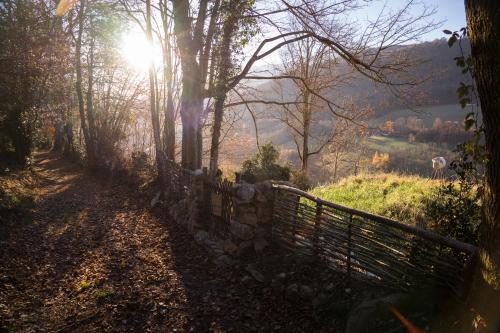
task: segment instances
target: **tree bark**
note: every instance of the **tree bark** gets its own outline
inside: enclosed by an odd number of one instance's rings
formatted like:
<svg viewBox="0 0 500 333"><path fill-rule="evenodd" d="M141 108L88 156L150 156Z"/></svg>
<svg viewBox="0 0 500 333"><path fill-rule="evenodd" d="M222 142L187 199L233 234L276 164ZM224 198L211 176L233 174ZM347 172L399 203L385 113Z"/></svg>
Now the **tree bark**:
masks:
<svg viewBox="0 0 500 333"><path fill-rule="evenodd" d="M203 100L202 91L204 84L204 73L200 73L200 67L197 61L196 57L201 47L202 40L199 34L202 33L202 28L196 35L192 36L191 18L189 16L189 1L177 0L173 0L174 31L180 54L182 74L182 81L183 85L180 104L180 110L183 130L182 137L182 167L193 170L201 168L201 159L199 155L202 150L202 142L200 139L200 120L203 110ZM198 17L198 22L204 21L204 17ZM203 16L203 11L201 7L199 15Z"/></svg>
<svg viewBox="0 0 500 333"><path fill-rule="evenodd" d="M238 13L236 11L239 0L232 0L229 4L229 14L223 26L223 32L221 45L220 49L218 71L218 78L216 86L216 95L214 107L214 120L212 128L212 133L210 155L210 159L209 174L211 178L215 178L218 170L218 165L220 138L224 112L224 106L227 94L227 85L229 80L231 65L231 42L233 34L237 27L238 17Z"/></svg>
<svg viewBox="0 0 500 333"><path fill-rule="evenodd" d="M480 229L480 260L474 279L471 295L471 299L473 306L485 320L487 326L480 331L485 332L500 332L500 190L500 146L497 141L500 136L500 42L500 2L496 0L466 0L465 4L467 17L468 33L470 40L476 85L480 101L488 160L486 166L486 186L483 204L484 210L483 219Z"/></svg>
<svg viewBox="0 0 500 333"><path fill-rule="evenodd" d="M164 166L162 145L160 131L160 125L157 105L156 86L156 74L153 61L150 59L151 63L149 65L149 77L150 99L150 110L153 130L153 134L155 145L156 160L157 168L159 179L162 184L164 183ZM153 43L152 33L151 14L151 0L146 0L146 28L147 38L150 45L154 44Z"/></svg>
<svg viewBox="0 0 500 333"><path fill-rule="evenodd" d="M93 84L94 86L94 54L95 40L93 26L93 20L90 16L89 25L90 45L88 53L89 60L88 65L87 85L86 100L87 100L86 107L86 111L88 123L88 127L90 139L93 151L96 155L94 156L96 159L100 157L98 153L98 147L97 139L96 126L94 118L94 109L93 105L94 91Z"/></svg>
<svg viewBox="0 0 500 333"><path fill-rule="evenodd" d="M81 55L82 39L84 26L85 4L85 0L80 1L80 7L78 13L78 32L75 45L75 55L76 65L75 63L76 77L75 88L77 93L78 105L81 127L84 136L84 140L86 149L87 160L88 164L92 167L94 163L94 155L93 147L89 133L87 125L85 110L85 104L83 95L82 82L82 72Z"/></svg>
<svg viewBox="0 0 500 333"><path fill-rule="evenodd" d="M163 55L164 69L164 83L166 86L166 92L164 98L164 121L163 144L166 158L173 161L175 158L175 137L176 133L175 128L175 109L173 99L173 77L172 54L172 48L169 36L170 32L170 26L168 21L167 8L166 2L159 1L162 7L161 15L164 29L165 43Z"/></svg>
<svg viewBox="0 0 500 333"><path fill-rule="evenodd" d="M309 137L310 133L311 113L311 104L309 92L305 91L304 94L303 118L303 142L302 151L301 172L305 174L307 173L308 166L309 150Z"/></svg>

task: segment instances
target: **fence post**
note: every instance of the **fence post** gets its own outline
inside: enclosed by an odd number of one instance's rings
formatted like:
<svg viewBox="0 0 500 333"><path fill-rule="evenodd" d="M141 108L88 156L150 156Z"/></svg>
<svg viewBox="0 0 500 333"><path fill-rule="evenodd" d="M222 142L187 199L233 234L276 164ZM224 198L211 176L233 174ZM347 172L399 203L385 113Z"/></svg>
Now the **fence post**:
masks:
<svg viewBox="0 0 500 333"><path fill-rule="evenodd" d="M271 243L273 243L275 239L274 238L274 232L276 220L275 217L275 204L277 195L280 193L280 190L275 190L272 185L272 182L271 185L272 196L271 207L272 214L271 221L271 232L270 237Z"/></svg>
<svg viewBox="0 0 500 333"><path fill-rule="evenodd" d="M320 255L319 240L320 230L320 226L323 208L322 209L322 205L320 202L316 202L316 206L315 225L315 229L313 245L315 255L318 257Z"/></svg>
<svg viewBox="0 0 500 333"><path fill-rule="evenodd" d="M472 253L467 261L466 261L463 272L463 279L461 284L459 287L459 295L463 301L468 298L472 285L474 274L476 268L479 263L479 251L477 250Z"/></svg>
<svg viewBox="0 0 500 333"><path fill-rule="evenodd" d="M298 222L299 218L298 217L300 201L300 197L299 195L295 195L294 217L294 218L292 230L292 245L295 249L296 245L296 226Z"/></svg>
<svg viewBox="0 0 500 333"><path fill-rule="evenodd" d="M348 227L347 234L348 238L347 251L347 267L348 285L348 289L350 293L351 283L351 269L352 271L351 264L351 257L352 237L352 226L353 216L351 213L348 222Z"/></svg>

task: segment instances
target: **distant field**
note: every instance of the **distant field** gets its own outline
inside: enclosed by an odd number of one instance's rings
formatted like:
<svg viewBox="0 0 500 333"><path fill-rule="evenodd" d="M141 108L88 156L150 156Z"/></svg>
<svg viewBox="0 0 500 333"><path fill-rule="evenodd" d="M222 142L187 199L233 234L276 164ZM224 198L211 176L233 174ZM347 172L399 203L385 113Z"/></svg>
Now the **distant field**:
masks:
<svg viewBox="0 0 500 333"><path fill-rule="evenodd" d="M397 118L404 117L414 116L422 119L426 127L432 127L435 118L439 117L444 121L456 121L460 123L462 122L465 116L469 112L468 108L464 109L458 104L449 104L426 107L423 108L418 112L406 109L402 109L391 111L379 117L369 120L372 125L380 124L388 120L396 120Z"/></svg>
<svg viewBox="0 0 500 333"><path fill-rule="evenodd" d="M413 224L417 221L425 218L424 205L423 201L431 196L434 189L439 185L439 181L416 176L404 176L393 173L381 173L379 174L367 174L349 177L344 179L338 183L321 186L315 188L310 191L311 194L332 202L349 207L396 219L409 224Z"/></svg>
<svg viewBox="0 0 500 333"><path fill-rule="evenodd" d="M365 141L367 148L374 151L385 152L390 152L395 150L408 149L415 149L420 148L429 149L429 145L424 143L414 142L410 143L407 139L403 138L398 138L379 136L369 136Z"/></svg>
<svg viewBox="0 0 500 333"><path fill-rule="evenodd" d="M409 142L404 138L398 138L378 136L371 136L364 141L368 150L368 156L372 155L376 152L389 154L390 160L386 170L391 171L423 175L424 176L431 176L433 171L432 166L431 159L438 156L443 156L449 162L455 157L451 147L438 146L434 144L430 144L417 142Z"/></svg>

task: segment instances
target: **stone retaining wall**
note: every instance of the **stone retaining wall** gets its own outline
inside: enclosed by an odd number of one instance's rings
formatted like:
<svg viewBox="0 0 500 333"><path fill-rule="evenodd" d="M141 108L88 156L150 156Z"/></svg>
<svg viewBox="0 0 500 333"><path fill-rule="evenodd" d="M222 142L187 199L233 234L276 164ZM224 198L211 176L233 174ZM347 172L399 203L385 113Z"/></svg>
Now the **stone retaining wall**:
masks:
<svg viewBox="0 0 500 333"><path fill-rule="evenodd" d="M175 203L170 203L169 213L176 222L185 225L189 232L193 234L196 241L201 245L205 246L218 264L232 264L240 257L244 255L261 255L269 246L271 238L273 207L273 195L272 184L268 181L255 184L235 183L232 190L233 212L229 227L229 234L226 239L218 238L210 233L210 224L206 221L212 218L206 214L207 208L205 206L210 195L206 186L206 173L201 170L194 171L193 183L187 197Z"/></svg>

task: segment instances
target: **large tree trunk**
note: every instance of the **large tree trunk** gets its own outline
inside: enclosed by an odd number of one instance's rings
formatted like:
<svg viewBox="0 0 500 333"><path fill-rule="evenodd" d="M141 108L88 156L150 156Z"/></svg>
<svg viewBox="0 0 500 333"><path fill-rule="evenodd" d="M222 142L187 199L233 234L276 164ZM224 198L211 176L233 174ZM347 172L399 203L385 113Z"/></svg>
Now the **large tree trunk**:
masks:
<svg viewBox="0 0 500 333"><path fill-rule="evenodd" d="M77 94L79 115L80 117L81 128L83 133L84 139L85 144L87 161L91 168L94 164L94 156L95 156L87 124L85 112L85 106L83 94L82 83L82 73L81 54L82 40L84 25L85 5L85 1L83 0L80 3L80 7L78 13L78 32L75 45L75 53L76 65L75 63L76 76L75 89Z"/></svg>
<svg viewBox="0 0 500 333"><path fill-rule="evenodd" d="M94 56L95 40L93 26L93 22L92 15L90 15L89 31L90 37L90 47L88 53L88 61L87 89L86 98L87 102L86 107L88 123L88 127L90 139L93 151L96 155L94 156L95 160L104 158L99 153L99 148L97 140L97 131L95 122L94 117L94 109L93 105L94 89L93 87L94 83Z"/></svg>
<svg viewBox="0 0 500 333"><path fill-rule="evenodd" d="M212 128L212 133L210 155L210 159L209 174L211 178L215 178L218 170L219 149L221 129L222 125L223 117L224 105L226 97L226 93L216 97L214 108L214 122Z"/></svg>
<svg viewBox="0 0 500 333"><path fill-rule="evenodd" d="M497 141L500 136L500 42L500 2L496 0L465 0L469 36L471 44L473 63L475 69L477 89L479 96L484 127L486 147L489 156L486 168L486 189L484 199L484 216L480 231L480 264L475 276L471 297L474 307L485 320L487 325L482 332L500 332L500 146Z"/></svg>
<svg viewBox="0 0 500 333"><path fill-rule="evenodd" d="M160 182L164 185L164 167L163 154L160 130L160 125L157 105L156 86L156 74L153 61L149 65L149 77L150 99L150 109L153 131L157 169ZM153 41L152 35L151 12L151 0L146 0L146 30L148 42L152 45Z"/></svg>
<svg viewBox="0 0 500 333"><path fill-rule="evenodd" d="M214 178L216 176L218 169L218 165L220 138L224 111L224 107L227 91L227 83L229 79L231 66L231 42L234 31L237 27L238 17L237 8L238 0L232 0L229 5L229 16L224 23L223 30L222 40L219 57L220 57L218 67L218 81L216 89L216 96L214 108L214 120L212 128L212 132L210 156L210 168L209 166L210 177Z"/></svg>
<svg viewBox="0 0 500 333"><path fill-rule="evenodd" d="M183 131L182 136L182 167L193 170L201 168L201 159L199 155L202 150L202 145L200 129L200 119L203 109L203 104L202 89L204 88L205 74L200 71L200 67L197 61L197 54L202 40L200 31L192 37L191 28L191 18L189 15L189 1L175 0L173 4L174 31L180 55L182 72L182 91L180 105L180 111ZM200 9L201 21L204 21L204 17L207 1L203 1L200 5Z"/></svg>
<svg viewBox="0 0 500 333"><path fill-rule="evenodd" d="M170 160L175 160L175 137L176 133L175 124L175 108L173 100L173 83L172 46L169 38L171 31L169 17L167 14L168 8L166 1L160 0L161 15L165 38L164 43L163 57L164 89L163 107L164 113L163 146L166 158Z"/></svg>
<svg viewBox="0 0 500 333"><path fill-rule="evenodd" d="M164 135L163 139L164 143L164 149L166 157L170 160L175 160L175 137L176 133L175 128L175 111L171 89L168 89L167 93L166 104L164 108L165 109L164 128Z"/></svg>
<svg viewBox="0 0 500 333"><path fill-rule="evenodd" d="M181 115L183 132L182 133L182 166L187 169L194 170L201 168L201 166L199 154L202 146L202 142L199 142L200 134L200 114L203 106L203 102L200 97L196 97L190 94L184 87L183 97L181 101Z"/></svg>
<svg viewBox="0 0 500 333"><path fill-rule="evenodd" d="M7 128L10 139L11 138L15 153L16 161L18 164L24 166L26 163L26 159L31 153L32 139L26 128L28 126L22 122L22 112L19 106L15 108L17 109L10 114L13 115L9 117L8 122L10 124Z"/></svg>

